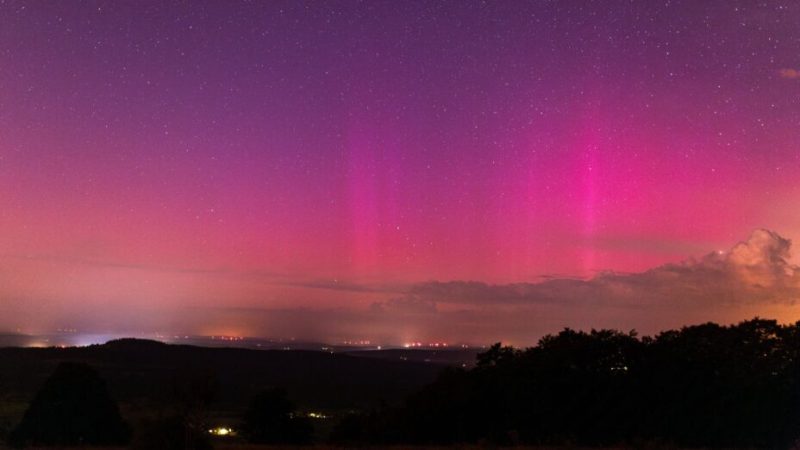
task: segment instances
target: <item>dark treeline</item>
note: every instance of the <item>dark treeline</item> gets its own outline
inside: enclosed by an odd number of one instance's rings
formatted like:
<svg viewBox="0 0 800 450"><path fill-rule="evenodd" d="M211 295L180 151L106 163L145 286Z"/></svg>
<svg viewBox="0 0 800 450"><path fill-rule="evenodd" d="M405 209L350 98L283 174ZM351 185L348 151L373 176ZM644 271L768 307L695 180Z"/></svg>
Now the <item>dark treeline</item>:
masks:
<svg viewBox="0 0 800 450"><path fill-rule="evenodd" d="M771 320L754 319L729 327L711 323L664 332L652 338L608 330L581 332L568 329L541 339L536 347L522 350L496 345L478 357L478 366L472 370L446 369L434 383L408 398L402 405L344 418L331 435L334 442L351 444L366 443L442 444L475 442L586 445L590 446L633 445L653 443L692 447L789 447L800 435L800 323L784 327Z"/></svg>
<svg viewBox="0 0 800 450"><path fill-rule="evenodd" d="M187 377L174 385L174 395L171 407L157 412L146 420L142 421L132 430L120 414L118 405L108 392L105 383L94 368L84 363L64 362L59 364L33 399L20 422L9 435L6 443L16 448L37 447L88 446L128 446L133 450L210 450L214 447L208 428L212 426L209 415L209 407L213 402L219 387L216 378L212 375L202 373ZM285 389L273 388L261 392L252 399L237 428L245 441L256 444L310 444L315 430L310 420L297 412Z"/></svg>
<svg viewBox="0 0 800 450"><path fill-rule="evenodd" d="M331 442L347 446L381 444L440 444L470 443L633 447L657 445L680 447L728 448L795 448L800 436L800 323L780 326L773 320L754 319L730 327L710 323L648 337L608 330L584 332L567 329L558 334L544 337L536 347L522 350L496 345L479 355L475 369L447 368L433 382L410 395L400 404L342 417L330 436ZM86 363L67 361L57 366L34 397L21 420L6 437L15 446L131 443L131 448L146 450L210 449L214 443L208 431L213 424L212 409L223 387L215 371L195 371L174 379L172 393L159 407L133 421L124 420L100 373ZM316 435L310 417L298 411L286 388L263 388L236 412L237 440L260 444L309 444Z"/></svg>

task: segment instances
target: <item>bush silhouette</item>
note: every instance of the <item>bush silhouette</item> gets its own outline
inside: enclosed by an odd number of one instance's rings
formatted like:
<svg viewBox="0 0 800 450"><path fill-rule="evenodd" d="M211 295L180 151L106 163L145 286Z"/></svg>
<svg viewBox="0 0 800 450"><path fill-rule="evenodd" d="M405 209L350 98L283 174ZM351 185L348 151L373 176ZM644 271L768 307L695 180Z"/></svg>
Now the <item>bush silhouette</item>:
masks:
<svg viewBox="0 0 800 450"><path fill-rule="evenodd" d="M120 415L117 404L110 396L103 381L94 369L85 364L64 362L58 365L54 372L46 381L29 406L21 422L10 434L9 441L12 445L19 447L30 444L35 445L117 445L127 443L131 432Z"/></svg>
<svg viewBox="0 0 800 450"><path fill-rule="evenodd" d="M297 417L294 412L295 408L293 403L289 400L284 389L277 388L262 392L253 399L244 415L242 429L244 435L251 443L266 444L303 444L310 443L313 432L313 428L309 419L304 417Z"/></svg>

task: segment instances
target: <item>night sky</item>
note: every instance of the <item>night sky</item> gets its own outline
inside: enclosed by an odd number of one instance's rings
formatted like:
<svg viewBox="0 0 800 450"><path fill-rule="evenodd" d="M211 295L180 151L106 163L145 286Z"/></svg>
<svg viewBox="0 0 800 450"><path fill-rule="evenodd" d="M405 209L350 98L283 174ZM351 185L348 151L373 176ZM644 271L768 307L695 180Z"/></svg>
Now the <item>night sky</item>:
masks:
<svg viewBox="0 0 800 450"><path fill-rule="evenodd" d="M113 333L175 332L383 342L436 341L528 344L565 326L635 328L645 332L707 320L730 322L758 315L793 321L799 319L800 279L789 241L800 233L800 3L715 1L372 1L24 2L0 0L0 328L34 334L64 328Z"/></svg>

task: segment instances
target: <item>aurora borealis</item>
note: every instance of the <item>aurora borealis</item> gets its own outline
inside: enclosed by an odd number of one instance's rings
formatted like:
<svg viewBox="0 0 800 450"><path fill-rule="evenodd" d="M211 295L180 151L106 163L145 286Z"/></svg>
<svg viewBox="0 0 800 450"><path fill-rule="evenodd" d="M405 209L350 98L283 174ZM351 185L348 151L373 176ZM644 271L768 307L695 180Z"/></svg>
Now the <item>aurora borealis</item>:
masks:
<svg viewBox="0 0 800 450"><path fill-rule="evenodd" d="M25 2L0 0L0 328L30 333L64 327L101 332L169 331L323 339L507 341L528 343L563 326L636 328L648 331L706 320L734 321L758 315L800 320L794 303L800 291L788 240L800 238L800 4L775 1L545 1L107 2Z"/></svg>

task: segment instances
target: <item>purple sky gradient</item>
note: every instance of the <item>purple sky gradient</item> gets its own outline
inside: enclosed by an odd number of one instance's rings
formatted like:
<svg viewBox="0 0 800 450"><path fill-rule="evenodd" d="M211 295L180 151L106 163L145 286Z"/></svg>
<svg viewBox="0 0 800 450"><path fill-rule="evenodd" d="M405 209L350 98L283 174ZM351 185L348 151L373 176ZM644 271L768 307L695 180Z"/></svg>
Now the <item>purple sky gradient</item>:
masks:
<svg viewBox="0 0 800 450"><path fill-rule="evenodd" d="M430 282L537 283L548 277L591 279L606 271L638 272L733 247L760 227L790 238L800 237L800 6L791 2L671 1L343 2L24 2L0 0L0 305L1 327L31 331L73 326L100 331L173 329L258 335L293 334L317 338L472 339L480 322L479 339L525 340L568 325L651 329L697 320L734 320L755 312L796 320L791 293L758 308L724 309L711 298L703 311L683 314L679 308L633 316L606 311L613 300L577 306L556 302L560 311L540 311L527 304L499 305L490 291L479 305L406 298L414 285ZM244 317L255 308L270 320ZM415 312L392 313L398 305Z"/></svg>

